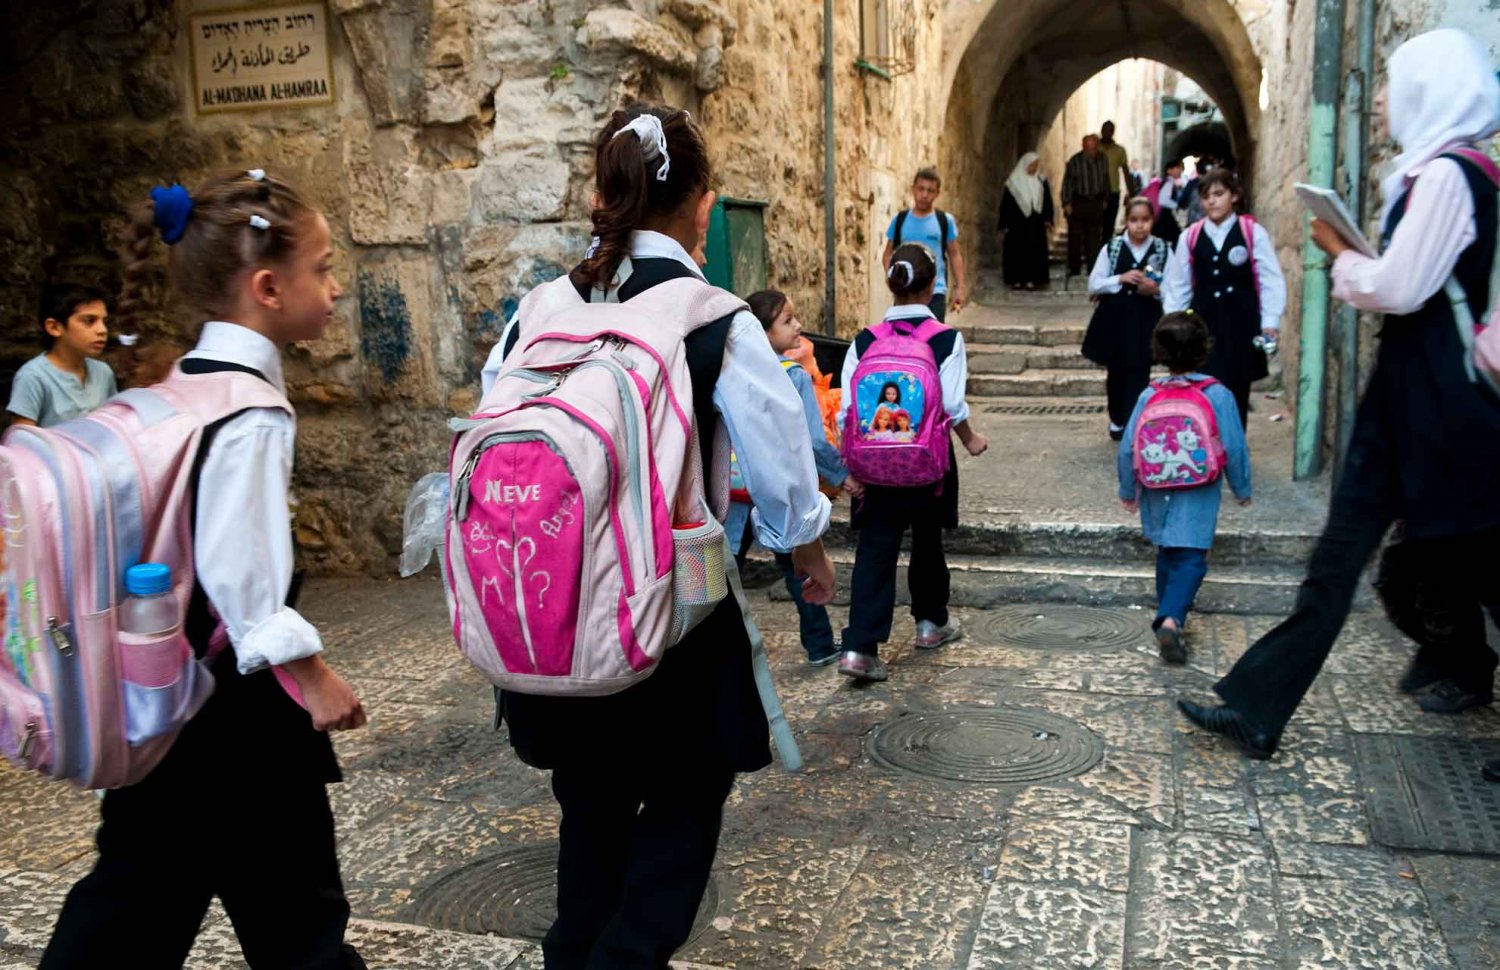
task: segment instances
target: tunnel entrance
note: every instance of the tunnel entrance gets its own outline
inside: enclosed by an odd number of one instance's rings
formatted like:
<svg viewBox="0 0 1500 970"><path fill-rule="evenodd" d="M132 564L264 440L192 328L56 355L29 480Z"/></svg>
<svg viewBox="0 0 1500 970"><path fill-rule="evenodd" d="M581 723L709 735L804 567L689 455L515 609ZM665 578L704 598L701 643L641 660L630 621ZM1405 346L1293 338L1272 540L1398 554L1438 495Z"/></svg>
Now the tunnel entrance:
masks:
<svg viewBox="0 0 1500 970"><path fill-rule="evenodd" d="M1181 6L1166 0L1037 0L1023 5L984 0L965 11L951 14L944 35L949 50L964 53L949 60L944 134L940 152L947 206L965 225L973 254L991 256L1003 183L1020 154L1045 146L1072 95L1103 70L1121 62L1153 61L1193 81L1217 112L1203 123L1191 115L1187 126L1165 133L1154 125L1150 136L1121 130L1117 138L1147 169L1155 169L1168 154L1211 154L1232 159L1247 177L1254 173L1254 133L1259 126L1261 68L1238 11L1231 0L1208 0ZM1061 161L1046 172L1056 192L1062 177ZM1147 114L1160 117L1159 102ZM1068 145L1062 161L1078 147ZM1122 87L1121 96L1139 95Z"/></svg>

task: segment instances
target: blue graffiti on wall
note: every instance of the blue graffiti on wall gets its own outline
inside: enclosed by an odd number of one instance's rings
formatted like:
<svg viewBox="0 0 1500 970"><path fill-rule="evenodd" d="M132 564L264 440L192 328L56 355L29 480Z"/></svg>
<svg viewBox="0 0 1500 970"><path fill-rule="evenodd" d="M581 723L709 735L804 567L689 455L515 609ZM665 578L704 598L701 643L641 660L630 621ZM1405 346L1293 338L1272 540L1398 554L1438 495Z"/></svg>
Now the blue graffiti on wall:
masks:
<svg viewBox="0 0 1500 970"><path fill-rule="evenodd" d="M358 275L361 328L361 352L364 360L378 367L386 383L393 383L398 379L411 352L411 320L407 302L397 280L362 270Z"/></svg>

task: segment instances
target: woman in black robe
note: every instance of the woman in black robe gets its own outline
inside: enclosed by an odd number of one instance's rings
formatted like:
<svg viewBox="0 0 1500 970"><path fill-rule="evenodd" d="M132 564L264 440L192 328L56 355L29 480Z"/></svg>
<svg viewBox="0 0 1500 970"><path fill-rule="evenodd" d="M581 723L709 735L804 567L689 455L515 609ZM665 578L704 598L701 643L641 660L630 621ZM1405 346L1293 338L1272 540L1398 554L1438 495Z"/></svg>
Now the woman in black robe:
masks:
<svg viewBox="0 0 1500 970"><path fill-rule="evenodd" d="M1046 179L1039 176L1040 161L1035 152L1027 152L1021 158L1007 181L1001 202L1000 228L1004 235L1002 268L1005 281L1012 289L1033 289L1046 286L1049 278L1049 235L1053 227L1054 211L1050 188Z"/></svg>

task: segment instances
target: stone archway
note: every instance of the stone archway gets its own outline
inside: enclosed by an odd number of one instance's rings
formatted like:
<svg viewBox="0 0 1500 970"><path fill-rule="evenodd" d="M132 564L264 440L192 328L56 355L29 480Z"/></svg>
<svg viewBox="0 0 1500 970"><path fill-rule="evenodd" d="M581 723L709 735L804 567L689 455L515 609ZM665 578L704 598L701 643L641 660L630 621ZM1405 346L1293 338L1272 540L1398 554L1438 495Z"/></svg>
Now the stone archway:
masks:
<svg viewBox="0 0 1500 970"><path fill-rule="evenodd" d="M967 226L970 241L984 238L998 208L1001 184L1017 154L1038 144L1071 94L1098 71L1124 59L1141 58L1160 62L1192 78L1219 107L1241 171L1254 172L1255 136L1260 123L1261 66L1239 8L1257 0L1184 0L1037 0L1023 5L998 1L949 0L945 28L944 102L947 106L940 160L952 190L948 205Z"/></svg>
<svg viewBox="0 0 1500 970"><path fill-rule="evenodd" d="M1201 156L1207 152L1233 167L1236 162L1233 137L1226 123L1215 121L1210 121L1193 125L1174 134L1165 147L1163 159L1180 159L1186 156Z"/></svg>

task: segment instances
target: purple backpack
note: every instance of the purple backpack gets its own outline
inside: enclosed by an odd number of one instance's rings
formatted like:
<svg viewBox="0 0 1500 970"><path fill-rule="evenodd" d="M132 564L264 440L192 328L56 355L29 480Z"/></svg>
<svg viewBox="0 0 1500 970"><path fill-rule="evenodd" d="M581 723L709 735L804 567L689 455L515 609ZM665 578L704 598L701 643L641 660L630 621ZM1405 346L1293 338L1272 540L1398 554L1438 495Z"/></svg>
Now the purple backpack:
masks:
<svg viewBox="0 0 1500 970"><path fill-rule="evenodd" d="M868 329L875 339L858 362L849 386L843 389L848 399L842 443L843 458L851 474L861 482L888 487L919 487L941 482L949 469L950 455L948 439L951 421L944 408L939 369L929 341L949 329L931 318L918 324L908 320L884 321Z"/></svg>

